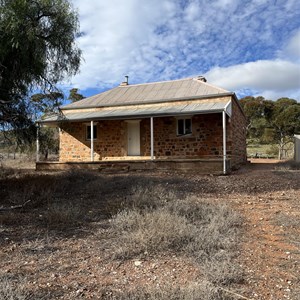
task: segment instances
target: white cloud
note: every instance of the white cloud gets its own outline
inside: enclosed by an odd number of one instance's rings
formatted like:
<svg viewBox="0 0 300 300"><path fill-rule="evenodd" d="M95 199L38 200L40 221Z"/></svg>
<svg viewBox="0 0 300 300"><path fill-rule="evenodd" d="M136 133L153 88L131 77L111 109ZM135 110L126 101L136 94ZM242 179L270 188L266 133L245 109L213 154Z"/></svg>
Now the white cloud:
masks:
<svg viewBox="0 0 300 300"><path fill-rule="evenodd" d="M230 90L243 89L263 90L286 91L290 89L297 89L300 85L300 65L286 61L280 60L269 61L265 60L261 60L259 61L246 63L223 68L215 67L205 74L208 80L213 83Z"/></svg>
<svg viewBox="0 0 300 300"><path fill-rule="evenodd" d="M300 45L300 29L287 42L285 47L281 50L277 51L279 58L272 60L257 60L257 61L234 65L227 67L215 67L208 71L205 75L209 81L226 89L232 90L241 95L246 95L245 91L249 92L255 95L261 95L268 99L277 99L281 97L289 97L300 101Z"/></svg>
<svg viewBox="0 0 300 300"><path fill-rule="evenodd" d="M130 0L124 1L120 0L104 1L91 0L87 2L84 1L74 0L74 6L78 8L80 16L81 28L83 36L78 39L79 46L83 51L84 62L81 67L81 73L72 80L72 83L80 88L96 87L103 84L103 81L108 84L123 79L123 75L125 75L133 69L132 66L139 55L139 49L143 49L143 45L151 43L154 29L166 18L169 19L173 13L173 6L171 2L167 1L162 2L158 0L146 1Z"/></svg>
<svg viewBox="0 0 300 300"><path fill-rule="evenodd" d="M300 30L298 30L295 34L290 40L287 46L285 51L287 55L288 55L292 58L294 58L300 60Z"/></svg>
<svg viewBox="0 0 300 300"><path fill-rule="evenodd" d="M234 91L247 89L251 92L272 93L287 92L286 96L299 92L299 81L297 88L297 67L299 69L299 54L297 50L300 38L300 29L299 14L295 8L298 0L275 1L271 3L261 0L250 1L232 0L217 0L213 1L195 0L184 1L162 0L90 0L86 1L72 0L79 12L82 35L78 40L79 47L83 50L84 61L81 67L81 73L73 78L69 84L83 90L93 88L103 89L113 86L122 81L125 75L130 75L129 82L143 82L179 78L206 73L209 81Z"/></svg>

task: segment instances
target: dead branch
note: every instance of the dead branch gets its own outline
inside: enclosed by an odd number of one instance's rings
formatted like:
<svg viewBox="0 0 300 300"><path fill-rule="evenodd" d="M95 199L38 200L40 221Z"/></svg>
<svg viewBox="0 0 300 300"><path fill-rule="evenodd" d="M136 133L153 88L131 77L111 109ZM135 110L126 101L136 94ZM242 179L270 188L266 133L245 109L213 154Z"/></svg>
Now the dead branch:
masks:
<svg viewBox="0 0 300 300"><path fill-rule="evenodd" d="M224 288L219 287L219 289L224 291L225 292L233 295L239 298L239 299L252 300L254 299L248 298L237 293L226 289Z"/></svg>
<svg viewBox="0 0 300 300"><path fill-rule="evenodd" d="M30 201L31 203L31 200L27 200L27 201L20 205L16 205L8 207L0 207L0 212L9 211L13 210L18 209L24 208Z"/></svg>

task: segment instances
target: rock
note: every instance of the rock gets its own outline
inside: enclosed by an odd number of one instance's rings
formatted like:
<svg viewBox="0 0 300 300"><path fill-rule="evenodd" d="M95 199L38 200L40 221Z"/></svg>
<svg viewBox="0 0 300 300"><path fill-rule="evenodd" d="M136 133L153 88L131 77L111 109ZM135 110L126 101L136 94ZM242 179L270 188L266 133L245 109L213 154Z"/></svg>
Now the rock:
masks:
<svg viewBox="0 0 300 300"><path fill-rule="evenodd" d="M137 268L138 267L142 265L142 262L140 261L135 261L134 264Z"/></svg>

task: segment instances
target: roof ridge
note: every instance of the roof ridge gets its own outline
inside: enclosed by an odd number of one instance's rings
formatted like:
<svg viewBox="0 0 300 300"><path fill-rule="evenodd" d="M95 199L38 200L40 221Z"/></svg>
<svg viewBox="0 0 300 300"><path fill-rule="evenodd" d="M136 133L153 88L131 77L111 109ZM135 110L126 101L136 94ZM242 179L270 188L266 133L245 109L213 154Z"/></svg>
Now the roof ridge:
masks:
<svg viewBox="0 0 300 300"><path fill-rule="evenodd" d="M191 80L195 78L191 77L188 77L186 78L178 79L161 81L152 82L140 83L134 84L122 85L124 86L120 85L116 87L118 88L119 87L121 87L121 88L134 86L147 85L162 83L178 81Z"/></svg>
<svg viewBox="0 0 300 300"><path fill-rule="evenodd" d="M197 82L202 83L216 89L220 90L224 92L229 92L228 90L221 88L212 84L207 82L206 80L206 82L199 80L198 79L194 77L193 80Z"/></svg>
<svg viewBox="0 0 300 300"><path fill-rule="evenodd" d="M62 106L62 109L88 107L100 107L108 105L115 105L121 103L125 104L132 103L144 103L150 101L167 102L176 99L186 99L190 97L194 100L194 97L217 97L217 94L228 94L229 91L207 83L203 78L193 76L193 77L184 78L172 80L143 83L121 86L117 86L108 90L73 103ZM122 88L126 87L126 89Z"/></svg>

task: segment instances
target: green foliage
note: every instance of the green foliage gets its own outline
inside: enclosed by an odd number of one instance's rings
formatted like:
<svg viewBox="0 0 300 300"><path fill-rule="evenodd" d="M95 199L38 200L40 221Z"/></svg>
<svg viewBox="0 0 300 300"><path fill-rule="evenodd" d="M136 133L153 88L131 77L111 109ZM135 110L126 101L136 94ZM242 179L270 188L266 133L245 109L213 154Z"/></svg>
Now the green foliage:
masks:
<svg viewBox="0 0 300 300"><path fill-rule="evenodd" d="M241 105L247 118L248 123L247 130L247 138L255 140L259 142L264 133L265 128L269 127L269 121L271 117L273 108L273 101L265 100L264 97L252 97L248 96L240 100Z"/></svg>
<svg viewBox="0 0 300 300"><path fill-rule="evenodd" d="M257 98L250 96L243 98L240 101L240 103L248 120L248 122L250 122L254 119L258 119L264 116L264 103L265 99L262 97L257 97Z"/></svg>
<svg viewBox="0 0 300 300"><path fill-rule="evenodd" d="M0 0L0 34L1 38L0 49L0 126L11 128L26 128L31 124L30 113L32 104L28 96L33 89L39 88L51 95L55 85L64 78L72 75L78 72L81 56L81 52L75 44L75 38L79 34L78 17L68 0Z"/></svg>
<svg viewBox="0 0 300 300"><path fill-rule="evenodd" d="M58 130L57 128L41 128L39 132L40 152L44 155L44 159L47 159L48 157L49 152L56 153L58 153L59 149L59 145Z"/></svg>
<svg viewBox="0 0 300 300"><path fill-rule="evenodd" d="M274 129L274 142L278 145L279 149L279 154L278 158L281 159L283 154L283 152L285 145L293 141L293 138L296 133L300 132L300 104L296 101L292 99L284 98L279 98L275 103L272 117L271 124Z"/></svg>
<svg viewBox="0 0 300 300"><path fill-rule="evenodd" d="M274 145L271 145L266 151L266 153L267 155L277 157L279 152L278 147Z"/></svg>
<svg viewBox="0 0 300 300"><path fill-rule="evenodd" d="M76 88L72 88L70 91L70 93L68 99L72 101L72 102L76 102L81 100L85 98L82 94L78 93L78 90L80 90Z"/></svg>
<svg viewBox="0 0 300 300"><path fill-rule="evenodd" d="M266 100L262 97L246 97L240 100L241 105L243 108L248 121L247 132L247 136L249 140L261 143L272 143L277 145L278 149L278 156L281 160L284 147L292 141L294 134L300 132L300 103L293 99L287 98L281 98L276 101ZM275 153L274 148L271 153Z"/></svg>
<svg viewBox="0 0 300 300"><path fill-rule="evenodd" d="M34 112L36 116L41 113L43 114L42 118L43 118L49 114L56 112L58 108L62 105L62 100L64 99L64 95L60 92L50 92L48 93L41 93L33 94L31 97L31 101Z"/></svg>

